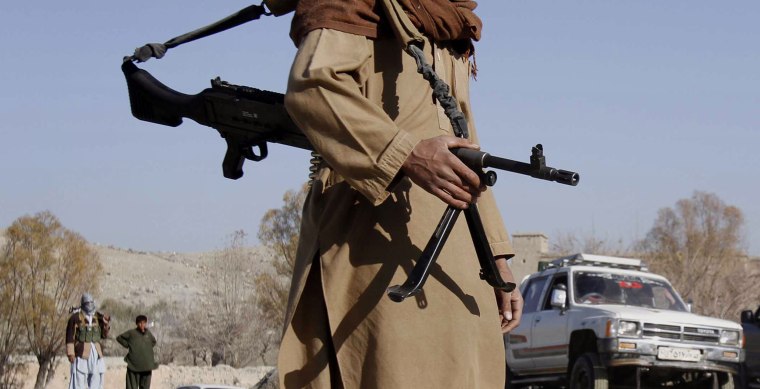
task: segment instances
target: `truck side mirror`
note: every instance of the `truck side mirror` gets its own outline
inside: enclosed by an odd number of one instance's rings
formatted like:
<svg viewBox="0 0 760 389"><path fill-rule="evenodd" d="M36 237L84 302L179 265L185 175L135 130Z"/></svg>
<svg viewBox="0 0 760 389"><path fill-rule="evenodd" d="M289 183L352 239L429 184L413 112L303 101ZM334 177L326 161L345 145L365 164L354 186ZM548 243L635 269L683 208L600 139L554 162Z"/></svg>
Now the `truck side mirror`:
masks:
<svg viewBox="0 0 760 389"><path fill-rule="evenodd" d="M741 323L752 323L756 320L755 319L753 311L749 310L743 310L741 313Z"/></svg>
<svg viewBox="0 0 760 389"><path fill-rule="evenodd" d="M567 306L567 290L559 287L552 290L551 299L551 303L550 301L552 307L557 308L564 311Z"/></svg>

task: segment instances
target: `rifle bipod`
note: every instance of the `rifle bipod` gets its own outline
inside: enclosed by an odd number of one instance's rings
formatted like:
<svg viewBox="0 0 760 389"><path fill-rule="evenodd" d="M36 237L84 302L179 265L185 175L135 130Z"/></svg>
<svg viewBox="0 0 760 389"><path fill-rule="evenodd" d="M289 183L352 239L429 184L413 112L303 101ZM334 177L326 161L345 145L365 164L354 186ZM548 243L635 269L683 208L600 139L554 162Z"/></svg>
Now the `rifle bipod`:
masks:
<svg viewBox="0 0 760 389"><path fill-rule="evenodd" d="M388 288L388 297L395 302L400 302L407 298L420 292L426 280L458 217L462 210L452 206L448 206L418 261L413 268L406 281L401 285L392 286ZM496 267L492 252L488 243L476 203L471 203L464 211L470 233L481 268L479 277L495 288L510 292L515 289L515 283L505 282L501 277Z"/></svg>
<svg viewBox="0 0 760 389"><path fill-rule="evenodd" d="M462 148L450 150L469 167L478 173L487 186L493 186L496 181L496 173L492 171L482 171L483 168L492 167L541 179L572 186L578 185L579 175L575 172L546 167L542 144L539 144L532 148L530 164L492 156L484 152ZM396 302L401 302L406 298L420 292L452 229L461 210L453 207L448 206L426 246L422 254L403 284L390 287L387 291L390 299ZM496 267L494 258L484 230L476 203L471 203L464 211L470 233L481 268L479 277L495 288L510 292L517 286L513 283L503 281Z"/></svg>

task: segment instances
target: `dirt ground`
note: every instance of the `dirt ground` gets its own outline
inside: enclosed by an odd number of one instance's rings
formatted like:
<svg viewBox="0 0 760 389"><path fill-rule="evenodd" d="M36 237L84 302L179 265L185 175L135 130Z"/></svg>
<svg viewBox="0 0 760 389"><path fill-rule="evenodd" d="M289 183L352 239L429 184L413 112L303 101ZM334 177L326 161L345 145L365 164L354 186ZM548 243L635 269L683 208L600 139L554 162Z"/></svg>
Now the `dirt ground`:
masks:
<svg viewBox="0 0 760 389"><path fill-rule="evenodd" d="M234 385L246 388L250 388L261 380L272 367L255 367L239 369L234 369L228 366L204 367L162 365L153 372L151 389L174 389L181 385L198 383ZM104 389L118 389L125 388L126 363L119 357L106 357L107 370L105 377ZM68 389L70 374L70 364L65 360L58 365L53 379L46 389ZM23 389L33 389L37 371L37 366L35 362L26 363L26 373L22 375Z"/></svg>

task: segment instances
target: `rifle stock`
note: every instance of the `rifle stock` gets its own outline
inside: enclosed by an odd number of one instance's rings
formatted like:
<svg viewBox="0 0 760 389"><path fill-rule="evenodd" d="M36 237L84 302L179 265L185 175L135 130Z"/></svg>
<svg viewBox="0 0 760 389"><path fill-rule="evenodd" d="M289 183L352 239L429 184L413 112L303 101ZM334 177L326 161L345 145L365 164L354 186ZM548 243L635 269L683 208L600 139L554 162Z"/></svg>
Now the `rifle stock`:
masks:
<svg viewBox="0 0 760 389"><path fill-rule="evenodd" d="M242 168L245 160L260 161L267 156L267 141L308 150L314 150L303 133L293 122L284 107L284 94L230 84L217 78L211 81L211 87L193 95L183 94L170 88L130 61L125 61L122 65L122 70L126 78L132 114L138 119L158 124L174 127L179 126L185 117L199 124L215 128L226 141L227 150L223 163L223 173L226 178L237 179L243 176Z"/></svg>

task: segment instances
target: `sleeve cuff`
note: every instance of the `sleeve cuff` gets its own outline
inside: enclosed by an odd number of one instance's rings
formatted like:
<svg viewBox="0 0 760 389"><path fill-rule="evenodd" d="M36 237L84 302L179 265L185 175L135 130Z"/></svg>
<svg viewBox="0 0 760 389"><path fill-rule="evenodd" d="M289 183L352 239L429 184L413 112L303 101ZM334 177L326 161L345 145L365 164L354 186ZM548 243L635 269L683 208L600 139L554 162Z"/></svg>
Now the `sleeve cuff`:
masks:
<svg viewBox="0 0 760 389"><path fill-rule="evenodd" d="M377 164L377 173L376 177L351 183L353 187L357 189L375 205L379 205L389 196L392 184L399 173L401 167L414 148L422 139L410 133L400 129L396 135L382 154Z"/></svg>
<svg viewBox="0 0 760 389"><path fill-rule="evenodd" d="M490 247L495 258L496 257L503 256L508 260L512 258L515 254L511 244L508 240L503 242L491 242Z"/></svg>

